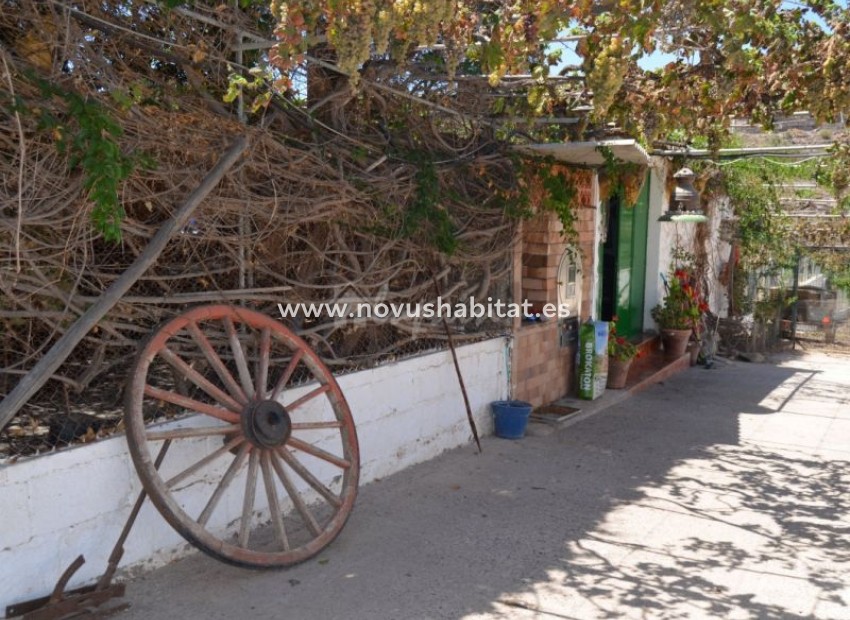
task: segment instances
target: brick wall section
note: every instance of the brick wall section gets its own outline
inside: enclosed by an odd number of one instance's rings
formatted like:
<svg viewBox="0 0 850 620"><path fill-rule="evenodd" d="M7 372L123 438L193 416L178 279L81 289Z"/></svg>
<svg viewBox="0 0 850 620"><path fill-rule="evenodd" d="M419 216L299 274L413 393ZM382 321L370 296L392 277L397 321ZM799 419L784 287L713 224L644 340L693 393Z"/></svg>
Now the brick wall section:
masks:
<svg viewBox="0 0 850 620"><path fill-rule="evenodd" d="M513 397L519 400L527 401L536 406L550 403L563 397L569 393L573 385L575 347L560 348L559 343L559 333L557 320L552 321L524 326L515 332L512 369Z"/></svg>
<svg viewBox="0 0 850 620"><path fill-rule="evenodd" d="M557 319L539 323L522 324L517 320L514 325L514 339L512 357L512 398L528 401L536 406L553 402L571 393L575 385L574 370L575 346L560 348L560 327ZM522 223L520 242L514 250L514 290L521 293L516 301L530 300L534 305L548 303L557 304L557 268L567 246L560 221L552 213L542 213ZM573 176L578 186L576 226L582 258L582 318L589 316L591 307L592 272L595 231L595 209L592 205L592 171L574 171Z"/></svg>
<svg viewBox="0 0 850 620"><path fill-rule="evenodd" d="M592 313L593 256L595 251L595 226L596 208L588 204L581 204L578 213L578 219L576 225L582 258L582 292L581 317L585 321Z"/></svg>
<svg viewBox="0 0 850 620"><path fill-rule="evenodd" d="M557 304L557 289L556 278L559 261L567 246L563 236L563 226L555 215L547 212L539 214L533 218L524 222L522 232L522 298L541 306L547 303Z"/></svg>

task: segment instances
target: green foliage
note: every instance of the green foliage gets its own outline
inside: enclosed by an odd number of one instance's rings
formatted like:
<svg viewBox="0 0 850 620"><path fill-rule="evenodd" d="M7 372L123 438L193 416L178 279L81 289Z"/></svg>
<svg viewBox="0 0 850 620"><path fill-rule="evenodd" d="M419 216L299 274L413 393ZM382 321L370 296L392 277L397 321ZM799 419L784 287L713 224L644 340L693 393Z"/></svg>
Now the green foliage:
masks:
<svg viewBox="0 0 850 620"><path fill-rule="evenodd" d="M607 195L600 197L604 199L617 195L622 198L624 206L628 208L636 205L646 178L646 168L636 163L619 161L609 147L600 145L595 148L604 157L603 172L603 178L607 180Z"/></svg>
<svg viewBox="0 0 850 620"><path fill-rule="evenodd" d="M701 315L709 310L708 304L701 291L699 283L693 268L689 262L692 257L682 253L674 254L671 277L664 279L665 297L662 304L656 305L651 311L651 315L661 329L689 329L698 330L699 322Z"/></svg>
<svg viewBox="0 0 850 620"><path fill-rule="evenodd" d="M763 273L777 273L792 267L798 254L810 256L830 278L834 286L850 291L850 261L846 252L818 248L822 246L845 245L850 237L850 226L843 219L837 218L826 221L816 218L802 218L797 221L786 216L779 203L781 190L796 181L815 181L831 190L838 200L837 212L846 212L850 206L848 201L850 158L850 147L838 144L830 158L791 165L762 160L743 160L722 167L717 173L714 192L729 195L737 220L737 237L741 252L741 262L735 272L734 312L740 314L752 311L767 318L776 304L772 301L764 306L748 297L746 283L748 273L757 270ZM811 198L820 195L808 189L794 191L795 198Z"/></svg>
<svg viewBox="0 0 850 620"><path fill-rule="evenodd" d="M566 175L562 169L557 169L551 166L538 167L537 173L544 191L541 204L542 208L556 214L563 226L565 236L573 243L577 238L577 232L575 226L576 220L575 199L577 195L577 189L571 179Z"/></svg>
<svg viewBox="0 0 850 620"><path fill-rule="evenodd" d="M837 201L836 213L845 213L850 212L850 142L844 141L834 145L831 150L831 156L820 161L816 171L815 177L818 182L831 190Z"/></svg>
<svg viewBox="0 0 850 620"><path fill-rule="evenodd" d="M230 73L228 81L228 88L223 97L223 102L230 103L235 101L241 93L249 93L254 95L250 103L250 112L255 113L266 108L270 103L273 93L269 85L274 80L270 70L255 67L249 70L251 80L237 73Z"/></svg>
<svg viewBox="0 0 850 620"><path fill-rule="evenodd" d="M810 258L817 263L828 277L832 286L837 289L843 290L847 295L850 295L850 257L847 250L819 250L809 253Z"/></svg>
<svg viewBox="0 0 850 620"><path fill-rule="evenodd" d="M573 244L577 239L575 202L578 191L567 170L551 161L534 158L518 158L519 178L516 183L506 181L503 186L472 165L467 168L469 178L479 177L490 188L491 196L487 201L486 207L500 210L509 218L521 219L531 217L535 212L534 207L556 214L564 229L564 235ZM380 234L399 234L406 237L418 237L446 254L455 253L458 244L455 226L448 207L454 202L465 200L442 186L437 165L429 154L422 152L405 154L405 159L416 166L414 194L405 206L384 205L385 222L374 230Z"/></svg>
<svg viewBox="0 0 850 620"><path fill-rule="evenodd" d="M76 120L78 127L76 132L63 138L58 144L60 151L66 150L70 157L69 162L70 168L80 167L85 174L84 186L94 205L91 216L96 228L103 233L106 240L115 242L121 239L120 224L125 214L119 202L118 193L120 185L133 171L133 160L122 153L117 140L122 134L121 128L100 105L86 101L74 94L68 94L66 99L71 116Z"/></svg>
<svg viewBox="0 0 850 620"><path fill-rule="evenodd" d="M144 166L151 166L149 158L143 161L133 155L126 155L121 151L119 140L123 133L121 127L101 104L84 98L77 94L36 79L44 97L57 97L65 103L67 111L67 121L63 122L46 111L40 112L39 128L53 131L59 152L68 155L69 168L82 170L84 177L83 184L89 199L95 204L91 214L93 225L110 242L121 241L121 223L125 214L118 195L121 184L128 178L137 162L141 161Z"/></svg>
<svg viewBox="0 0 850 620"><path fill-rule="evenodd" d="M742 262L746 268L785 267L792 264L797 247L797 240L790 220L781 208L780 201L781 185L804 179L813 179L816 164L808 163L793 167L762 160L739 160L722 168L719 175L721 191L729 197L737 219L737 236L742 254Z"/></svg>
<svg viewBox="0 0 850 620"><path fill-rule="evenodd" d="M522 158L516 163L520 171L520 180L517 188L512 197L513 209L507 214L524 218L534 215L532 195L539 199L539 207L543 210L556 214L563 227L565 236L570 243L575 243L577 239L576 223L577 218L575 201L578 191L573 180L566 169L551 158Z"/></svg>
<svg viewBox="0 0 850 620"><path fill-rule="evenodd" d="M401 231L404 236L424 235L438 250L450 255L456 250L457 244L454 227L446 207L446 202L449 197L445 196L441 187L438 172L433 160L423 153L414 153L412 157L417 169L415 176L416 191L410 203L403 213Z"/></svg>
<svg viewBox="0 0 850 620"><path fill-rule="evenodd" d="M639 357L639 350L637 346L622 336L618 335L616 325L618 318L615 316L609 323L609 329L608 348L607 352L609 357L624 362Z"/></svg>

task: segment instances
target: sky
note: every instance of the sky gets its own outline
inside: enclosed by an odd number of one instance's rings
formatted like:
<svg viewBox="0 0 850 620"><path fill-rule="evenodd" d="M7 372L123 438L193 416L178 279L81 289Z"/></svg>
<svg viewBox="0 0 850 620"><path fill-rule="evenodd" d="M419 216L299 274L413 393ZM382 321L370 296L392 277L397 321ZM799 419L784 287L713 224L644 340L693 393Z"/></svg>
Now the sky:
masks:
<svg viewBox="0 0 850 620"><path fill-rule="evenodd" d="M647 71L657 69L667 64L676 60L676 54L664 53L659 51L645 56L638 61L638 65L643 69ZM576 43L572 42L570 43L562 44L562 58L560 63L553 68L553 73L556 73L566 66L573 65L578 65L582 63L582 59L575 51ZM782 2L782 8L789 9L800 7L802 3L787 0ZM808 17L813 22L818 23L821 27L826 28L826 24L820 17L809 12ZM848 4L848 0L838 0L838 4L846 8ZM693 60L698 62L698 56Z"/></svg>

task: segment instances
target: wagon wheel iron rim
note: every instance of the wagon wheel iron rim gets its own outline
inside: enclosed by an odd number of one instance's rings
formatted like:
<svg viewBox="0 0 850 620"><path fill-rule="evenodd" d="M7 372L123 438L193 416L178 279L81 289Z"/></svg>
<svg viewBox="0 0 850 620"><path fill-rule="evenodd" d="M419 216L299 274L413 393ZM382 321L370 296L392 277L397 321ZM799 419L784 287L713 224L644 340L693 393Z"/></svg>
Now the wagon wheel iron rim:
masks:
<svg viewBox="0 0 850 620"><path fill-rule="evenodd" d="M211 556L235 565L258 568L284 567L309 559L330 544L341 531L354 505L359 477L359 451L354 423L348 405L333 375L308 344L275 319L255 311L225 304L194 308L161 325L141 348L130 380L125 411L125 422L131 455L144 488L165 520L187 540ZM156 470L151 455L164 440L171 440L176 453L184 442L191 459Z"/></svg>

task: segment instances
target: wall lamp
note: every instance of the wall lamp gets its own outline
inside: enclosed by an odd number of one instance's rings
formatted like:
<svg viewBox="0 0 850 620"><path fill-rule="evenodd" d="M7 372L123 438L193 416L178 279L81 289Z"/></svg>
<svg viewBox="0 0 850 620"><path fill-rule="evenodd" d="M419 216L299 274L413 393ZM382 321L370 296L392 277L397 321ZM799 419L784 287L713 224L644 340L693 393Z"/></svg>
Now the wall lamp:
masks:
<svg viewBox="0 0 850 620"><path fill-rule="evenodd" d="M701 208L700 197L693 184L696 174L690 169L686 167L676 172L673 176L675 183L675 187L672 193L668 210L658 218L658 222L692 222L699 223L709 221Z"/></svg>

